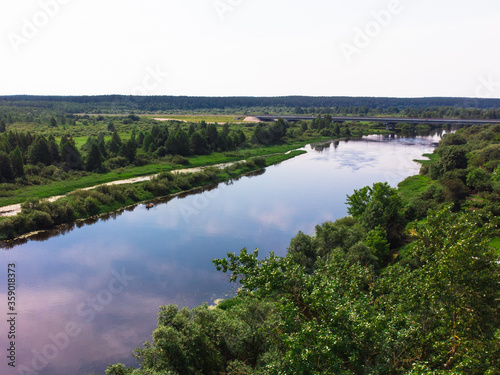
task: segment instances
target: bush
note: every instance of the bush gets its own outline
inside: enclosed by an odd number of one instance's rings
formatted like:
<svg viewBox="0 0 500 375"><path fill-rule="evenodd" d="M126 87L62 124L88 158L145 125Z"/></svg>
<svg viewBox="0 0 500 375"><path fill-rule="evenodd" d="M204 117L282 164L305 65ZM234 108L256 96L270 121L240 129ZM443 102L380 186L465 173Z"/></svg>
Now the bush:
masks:
<svg viewBox="0 0 500 375"><path fill-rule="evenodd" d="M127 166L128 165L128 161L125 157L121 156L118 156L110 159L106 162L107 168L111 169L111 170Z"/></svg>
<svg viewBox="0 0 500 375"><path fill-rule="evenodd" d="M189 159L180 155L175 155L172 160L173 165L174 164L185 165L189 165Z"/></svg>
<svg viewBox="0 0 500 375"><path fill-rule="evenodd" d="M333 135L332 134L330 130L325 128L320 131L320 135L325 137L329 137Z"/></svg>
<svg viewBox="0 0 500 375"><path fill-rule="evenodd" d="M87 214L91 215L95 215L99 213L99 202L96 198L92 197L87 197L84 202L84 208Z"/></svg>
<svg viewBox="0 0 500 375"><path fill-rule="evenodd" d="M146 155L137 155L135 159L134 164L136 166L142 166L146 165L150 163L150 158Z"/></svg>
<svg viewBox="0 0 500 375"><path fill-rule="evenodd" d="M266 161L264 157L256 157L252 159L256 166L263 167L266 165Z"/></svg>
<svg viewBox="0 0 500 375"><path fill-rule="evenodd" d="M35 226L31 229L46 229L51 227L55 224L50 214L46 212L42 211L34 211L32 215L32 224Z"/></svg>

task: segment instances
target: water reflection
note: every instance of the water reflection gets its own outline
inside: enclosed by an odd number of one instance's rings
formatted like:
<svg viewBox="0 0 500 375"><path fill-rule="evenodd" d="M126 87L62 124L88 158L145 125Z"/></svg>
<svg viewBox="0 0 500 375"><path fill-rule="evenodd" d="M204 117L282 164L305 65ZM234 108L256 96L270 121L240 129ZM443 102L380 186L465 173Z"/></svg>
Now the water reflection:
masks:
<svg viewBox="0 0 500 375"><path fill-rule="evenodd" d="M67 225L5 246L9 250L1 253L3 263L16 263L18 271L19 318L18 355L19 366L40 368L37 374L74 374L103 373L107 364L121 362L130 365L135 364L129 352L149 338L156 324L158 306L171 303L190 307L230 295L235 290L225 277L214 269L211 259L224 257L227 251L260 248L262 257L271 251L283 256L290 240L299 230L312 235L315 225L325 221L337 219L346 215L345 197L355 189L380 181L387 181L394 186L405 177L418 172L418 165L412 161L431 151L441 135L437 133L430 137L372 136L359 141L341 142L337 141L306 147L307 153L261 172L232 181L199 189L191 193L155 200L151 209L147 210L144 205L134 206L103 217ZM69 324L81 329L54 355L49 351L56 344L52 338L63 338ZM120 284L117 275L122 275L127 284ZM1 290L0 300L6 301L5 290ZM3 370L8 368L5 363L0 363Z"/></svg>
<svg viewBox="0 0 500 375"><path fill-rule="evenodd" d="M63 224L49 230L40 231L17 239L6 241L0 241L0 248L5 249L11 249L19 245L25 244L29 241L34 241L43 242L48 240L53 237L64 235L74 230L87 225L93 225L101 221L103 222L116 218L125 212L132 212L138 207L146 206L146 204L141 203L122 208L113 212L70 223ZM186 192L179 193L179 194L155 198L149 202L154 205L167 203L173 199L182 199L192 195L196 195L212 191L219 188L221 184L228 186L233 184L243 178L249 178L263 175L267 170L262 169L246 174L243 176L223 182L202 187L192 189Z"/></svg>

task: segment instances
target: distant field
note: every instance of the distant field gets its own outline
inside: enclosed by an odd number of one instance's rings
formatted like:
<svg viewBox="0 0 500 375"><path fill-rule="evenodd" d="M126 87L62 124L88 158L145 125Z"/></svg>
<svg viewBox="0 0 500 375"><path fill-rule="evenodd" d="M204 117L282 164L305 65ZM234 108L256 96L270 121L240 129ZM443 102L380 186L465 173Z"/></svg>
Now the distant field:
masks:
<svg viewBox="0 0 500 375"><path fill-rule="evenodd" d="M161 118L168 119L172 119L181 121L192 122L199 122L204 121L208 123L225 123L232 122L230 123L238 122L242 122L246 116L240 115L147 115L147 117L158 119Z"/></svg>

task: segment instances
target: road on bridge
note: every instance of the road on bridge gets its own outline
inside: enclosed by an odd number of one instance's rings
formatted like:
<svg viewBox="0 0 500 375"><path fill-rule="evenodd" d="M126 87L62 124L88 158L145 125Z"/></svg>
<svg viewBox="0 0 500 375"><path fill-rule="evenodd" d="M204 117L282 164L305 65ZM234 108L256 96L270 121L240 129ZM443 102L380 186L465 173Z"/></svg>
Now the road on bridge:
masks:
<svg viewBox="0 0 500 375"><path fill-rule="evenodd" d="M475 125L495 123L500 124L500 120L471 119L445 118L421 118L399 117L377 117L355 116L332 116L332 122L344 122L348 121L355 122L381 122L385 124L407 123L410 124L422 124L445 125ZM316 116L254 116L262 121L275 121L280 118L290 121L312 120L316 118Z"/></svg>

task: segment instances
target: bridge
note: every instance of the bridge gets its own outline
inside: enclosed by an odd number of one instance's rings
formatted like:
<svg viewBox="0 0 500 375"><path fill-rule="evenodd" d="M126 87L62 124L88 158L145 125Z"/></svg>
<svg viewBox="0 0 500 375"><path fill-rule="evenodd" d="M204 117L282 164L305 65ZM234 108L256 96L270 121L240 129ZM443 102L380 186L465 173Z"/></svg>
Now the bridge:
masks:
<svg viewBox="0 0 500 375"><path fill-rule="evenodd" d="M493 123L500 124L500 120L470 119L448 118L420 118L398 117L378 117L356 116L332 116L332 122L337 122L342 123L347 121L354 122L382 122L388 130L390 127L394 128L395 124L399 123L416 124L441 125L472 125L491 124ZM261 121L275 121L281 118L285 120L294 122L299 121L312 120L316 118L316 116L255 116Z"/></svg>

